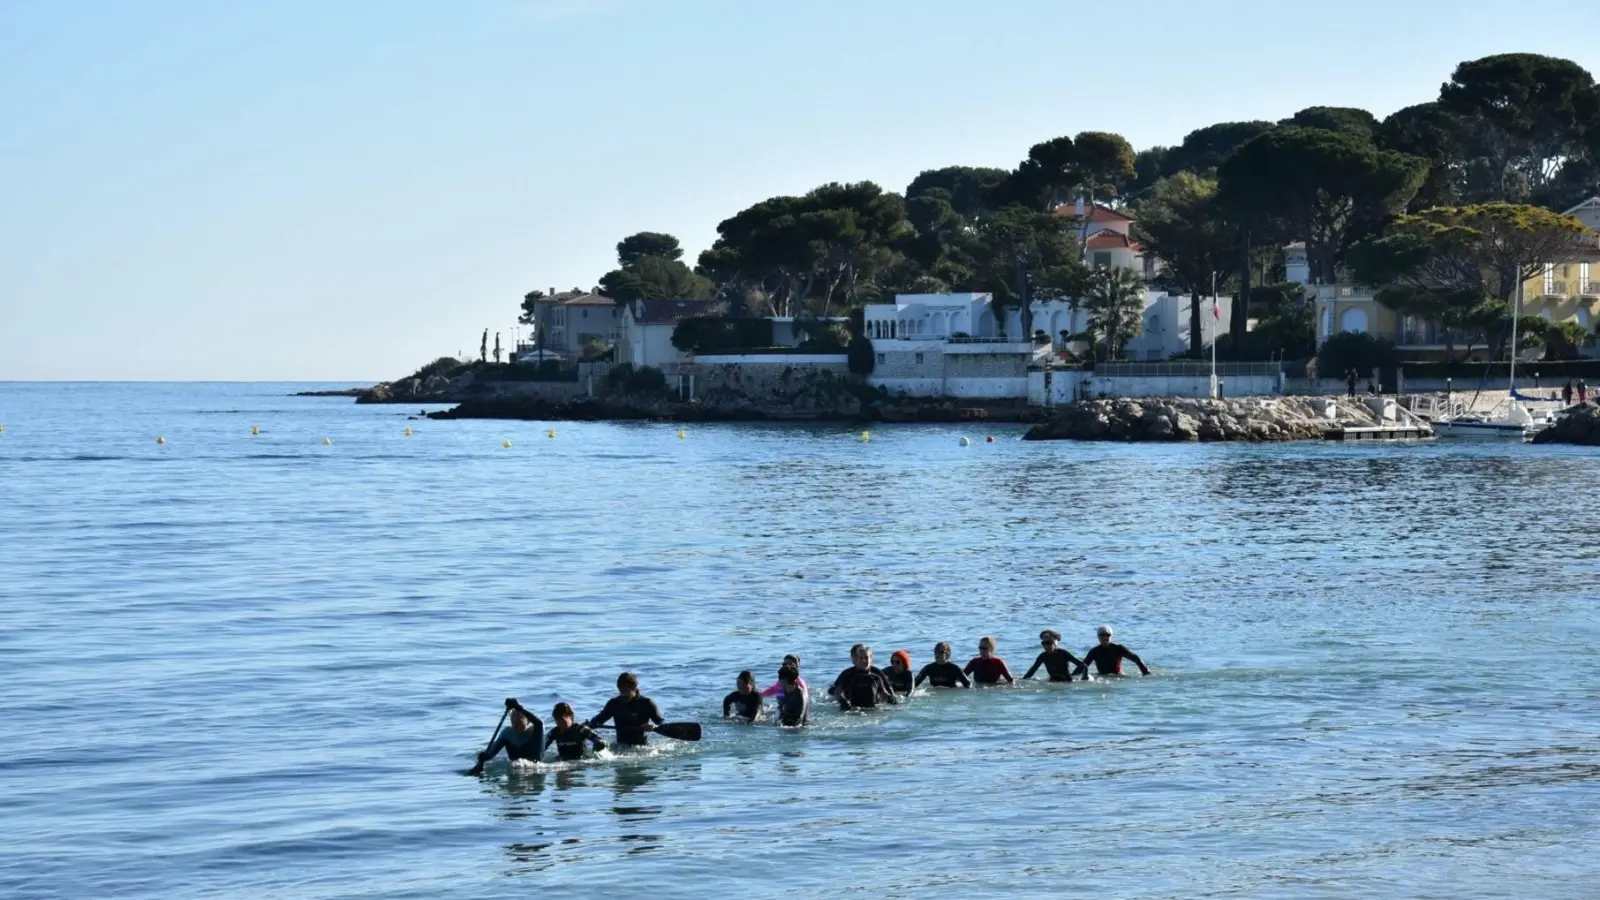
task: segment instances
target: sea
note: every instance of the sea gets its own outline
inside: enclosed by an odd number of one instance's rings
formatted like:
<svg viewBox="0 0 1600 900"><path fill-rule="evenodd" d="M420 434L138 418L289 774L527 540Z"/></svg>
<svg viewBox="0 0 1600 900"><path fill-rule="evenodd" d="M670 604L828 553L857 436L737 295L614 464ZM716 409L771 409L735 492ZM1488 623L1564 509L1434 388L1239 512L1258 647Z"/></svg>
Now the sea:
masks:
<svg viewBox="0 0 1600 900"><path fill-rule="evenodd" d="M430 421L411 408L290 395L323 384L3 384L0 395L0 897L501 898L515 896L733 897L1600 897L1600 455L1583 448L1420 443L1153 446L1021 441L1020 427L982 423L889 426ZM843 714L823 694L859 641L882 663L903 647L920 668L943 640L965 661L987 634L1020 679L1049 627L1081 656L1103 623L1153 669L1148 676L919 693L893 709ZM511 697L545 718L558 700L593 716L626 669L669 720L702 722L704 738L569 764L491 764L481 778L466 775ZM785 653L798 654L816 706L807 729L723 721L720 703L742 669L770 684Z"/></svg>

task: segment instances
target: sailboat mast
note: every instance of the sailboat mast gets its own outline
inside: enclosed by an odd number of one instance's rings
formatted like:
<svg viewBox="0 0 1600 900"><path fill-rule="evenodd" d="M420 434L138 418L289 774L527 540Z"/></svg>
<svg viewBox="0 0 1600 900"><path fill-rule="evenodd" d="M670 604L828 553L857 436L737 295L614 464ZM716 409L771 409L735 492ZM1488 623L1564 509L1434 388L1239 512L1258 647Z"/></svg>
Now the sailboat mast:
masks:
<svg viewBox="0 0 1600 900"><path fill-rule="evenodd" d="M1514 402L1514 390L1515 364L1517 353L1517 321L1520 315L1520 307L1523 291L1524 283L1519 279L1514 297L1511 331L1511 355L1509 363L1508 396L1508 403Z"/></svg>

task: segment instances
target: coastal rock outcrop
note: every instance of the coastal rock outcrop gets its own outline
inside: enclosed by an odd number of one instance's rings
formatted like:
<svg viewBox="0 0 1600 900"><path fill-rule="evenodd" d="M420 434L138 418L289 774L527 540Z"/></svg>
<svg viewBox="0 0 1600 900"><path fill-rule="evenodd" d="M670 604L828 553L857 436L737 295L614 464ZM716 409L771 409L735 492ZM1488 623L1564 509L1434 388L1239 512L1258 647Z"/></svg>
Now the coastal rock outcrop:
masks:
<svg viewBox="0 0 1600 900"><path fill-rule="evenodd" d="M1180 398L1108 399L1080 401L1056 410L1048 420L1030 429L1024 440L1100 440L1142 442L1238 441L1261 442L1322 439L1329 429L1380 425L1379 420L1365 405L1331 398L1256 397L1227 400Z"/></svg>
<svg viewBox="0 0 1600 900"><path fill-rule="evenodd" d="M1600 407L1590 403L1584 403L1564 410L1553 425L1534 434L1532 442L1537 444L1560 443L1590 446L1600 446Z"/></svg>

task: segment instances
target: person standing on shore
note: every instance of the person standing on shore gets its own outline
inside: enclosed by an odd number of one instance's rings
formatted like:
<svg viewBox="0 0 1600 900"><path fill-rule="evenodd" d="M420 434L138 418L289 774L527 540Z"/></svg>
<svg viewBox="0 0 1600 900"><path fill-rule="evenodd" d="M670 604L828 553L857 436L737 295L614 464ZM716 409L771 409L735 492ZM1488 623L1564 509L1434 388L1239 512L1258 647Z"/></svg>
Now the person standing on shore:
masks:
<svg viewBox="0 0 1600 900"><path fill-rule="evenodd" d="M1112 628L1108 625L1102 625L1097 628L1098 645L1084 655L1084 666L1096 665L1098 675L1122 677L1123 673L1120 665L1124 659L1133 661L1138 667L1143 675L1149 675L1150 671L1140 658L1125 646L1111 642Z"/></svg>
<svg viewBox="0 0 1600 900"><path fill-rule="evenodd" d="M1022 678L1026 680L1030 679L1041 666L1045 667L1050 682L1070 682L1074 674L1082 674L1087 681L1087 668L1084 662L1059 646L1061 635L1053 630L1046 629L1040 633L1041 652Z"/></svg>
<svg viewBox="0 0 1600 900"><path fill-rule="evenodd" d="M1002 680L1009 684L1014 684L1015 680L1003 659L992 655L996 645L993 638L986 635L980 639L978 646L979 655L970 660L962 672L972 675L974 682L978 684L991 685L997 684Z"/></svg>
<svg viewBox="0 0 1600 900"><path fill-rule="evenodd" d="M1569 378L1563 387L1562 392L1562 396L1563 406L1568 407L1572 406L1572 400L1574 393L1574 385L1572 379Z"/></svg>
<svg viewBox="0 0 1600 900"><path fill-rule="evenodd" d="M952 649L948 642L939 642L934 649L935 661L924 666L914 680L914 686L919 686L926 680L931 681L933 686L941 688L970 687L970 682L960 667L950 661Z"/></svg>
<svg viewBox="0 0 1600 900"><path fill-rule="evenodd" d="M1346 371L1346 379L1348 393L1348 397L1352 399L1356 397L1356 387L1357 375L1355 369L1351 368Z"/></svg>
<svg viewBox="0 0 1600 900"><path fill-rule="evenodd" d="M1577 381L1576 387L1579 405L1587 403L1588 388L1585 380L1581 378Z"/></svg>

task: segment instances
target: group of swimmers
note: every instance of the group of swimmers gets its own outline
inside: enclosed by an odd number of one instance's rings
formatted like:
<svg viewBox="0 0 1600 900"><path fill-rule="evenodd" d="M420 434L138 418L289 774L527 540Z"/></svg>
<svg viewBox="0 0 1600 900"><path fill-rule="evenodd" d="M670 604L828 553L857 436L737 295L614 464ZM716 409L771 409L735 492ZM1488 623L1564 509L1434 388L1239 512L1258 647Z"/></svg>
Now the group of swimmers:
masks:
<svg viewBox="0 0 1600 900"><path fill-rule="evenodd" d="M648 733L666 724L653 700L640 694L636 675L626 671L617 678L618 693L588 722L578 722L569 703L557 703L552 712L555 725L546 738L543 722L511 698L505 700L511 723L478 756L478 767L503 751L513 760L539 761L553 745L560 760L580 760L588 743L597 752L608 746L593 729L613 721L619 745L645 746ZM1014 684L1016 680L1003 659L994 655L996 643L987 635L978 642L978 654L962 668L951 662L952 646L946 641L934 647L934 660L913 676L910 653L902 649L892 652L889 671L874 666L871 647L859 643L851 649L852 665L841 673L826 691L844 711L871 709L881 704L895 704L925 682L936 688L965 688L978 685ZM774 697L780 726L797 727L807 725L811 701L798 656L786 655L772 686L758 691L755 675L747 669L737 676L736 690L723 699L723 716L753 722L761 717L765 698ZM1144 676L1151 672L1143 661L1125 646L1112 642L1112 627L1102 624L1097 630L1098 642L1081 659L1060 646L1061 634L1049 629L1040 632L1041 651L1023 677L1030 680L1042 666L1051 682L1089 681L1091 664L1100 676L1121 677L1123 660L1132 661Z"/></svg>

